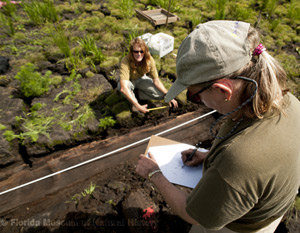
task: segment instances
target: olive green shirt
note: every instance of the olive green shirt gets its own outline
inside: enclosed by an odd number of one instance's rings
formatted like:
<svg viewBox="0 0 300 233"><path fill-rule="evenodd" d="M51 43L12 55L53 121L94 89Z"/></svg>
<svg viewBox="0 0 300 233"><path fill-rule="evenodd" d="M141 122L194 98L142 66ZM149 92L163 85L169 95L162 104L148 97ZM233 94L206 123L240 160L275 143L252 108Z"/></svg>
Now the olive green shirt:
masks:
<svg viewBox="0 0 300 233"><path fill-rule="evenodd" d="M145 74L139 66L136 71L134 73L130 66L129 59L129 54L122 59L120 67L120 80L135 80L145 75ZM148 74L147 72L147 76L152 78L153 79L159 78L158 77L158 73L156 67L155 61L151 55L150 60L150 70Z"/></svg>
<svg viewBox="0 0 300 233"><path fill-rule="evenodd" d="M264 227L285 213L290 207L294 200L300 184L300 103L293 95L289 94L284 97L289 100L289 104L285 109L285 114L265 118L261 120L253 120L249 119L242 121L235 131L224 139L216 139L203 165L204 171L203 176L187 200L187 213L203 226L209 229L216 230L226 227L237 232L254 232ZM219 132L219 136L225 136L237 123L228 119Z"/></svg>

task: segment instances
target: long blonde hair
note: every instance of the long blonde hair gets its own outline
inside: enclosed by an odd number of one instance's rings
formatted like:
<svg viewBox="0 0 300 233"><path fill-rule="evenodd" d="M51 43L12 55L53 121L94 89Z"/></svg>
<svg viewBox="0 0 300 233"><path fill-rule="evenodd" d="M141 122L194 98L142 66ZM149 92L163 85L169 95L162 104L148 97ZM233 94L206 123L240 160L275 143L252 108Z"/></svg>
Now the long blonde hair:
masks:
<svg viewBox="0 0 300 233"><path fill-rule="evenodd" d="M134 74L136 72L137 68L136 61L133 55L133 46L136 45L140 46L144 53L144 57L140 65L142 70L144 74L148 73L150 70L150 60L151 56L148 48L143 39L139 38L134 38L130 43L129 60L130 66Z"/></svg>
<svg viewBox="0 0 300 233"><path fill-rule="evenodd" d="M286 74L284 70L281 66L267 51L263 51L259 56L253 56L252 60L244 67L230 75L225 78L233 78L237 76L242 76L247 77L256 81L258 85L258 89L256 94L252 101L252 105L250 103L243 108L240 113L245 116L251 118L263 118L265 113L269 112L272 114L276 114L283 111L284 104L283 96L287 93L286 86ZM250 28L248 34L248 41L252 52L258 46L260 40L258 31L251 27ZM254 88L253 84L248 82L244 82L244 89L243 93L241 97L241 102L243 102L251 96Z"/></svg>

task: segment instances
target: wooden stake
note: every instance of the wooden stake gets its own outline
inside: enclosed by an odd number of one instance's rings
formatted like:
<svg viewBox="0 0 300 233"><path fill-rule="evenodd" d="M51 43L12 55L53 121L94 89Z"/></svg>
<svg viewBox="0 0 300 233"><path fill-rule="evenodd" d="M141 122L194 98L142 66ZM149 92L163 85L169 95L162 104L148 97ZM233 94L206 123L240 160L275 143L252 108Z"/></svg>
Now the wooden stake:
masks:
<svg viewBox="0 0 300 233"><path fill-rule="evenodd" d="M168 10L167 14L166 23L166 27L168 23L168 19L170 10L171 0L169 0Z"/></svg>

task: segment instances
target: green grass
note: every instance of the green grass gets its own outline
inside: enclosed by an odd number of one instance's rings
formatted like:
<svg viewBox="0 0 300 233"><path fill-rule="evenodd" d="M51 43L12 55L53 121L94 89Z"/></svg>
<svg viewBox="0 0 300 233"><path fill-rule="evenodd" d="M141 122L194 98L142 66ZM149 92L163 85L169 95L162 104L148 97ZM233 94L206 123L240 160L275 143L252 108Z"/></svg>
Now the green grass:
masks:
<svg viewBox="0 0 300 233"><path fill-rule="evenodd" d="M11 17L7 16L0 12L0 28L3 32L9 36L14 36L15 34L15 30L13 22L13 19Z"/></svg>
<svg viewBox="0 0 300 233"><path fill-rule="evenodd" d="M35 112L31 112L33 113L28 113L25 118L23 117L16 117L16 121L23 126L21 128L24 130L20 133L15 133L14 131L10 130L6 130L3 134L6 140L10 142L11 141L15 139L18 139L20 143L24 145L26 142L33 143L37 142L39 138L40 134L46 136L50 141L49 131L53 123L54 119L54 117L45 117L41 114L35 114Z"/></svg>
<svg viewBox="0 0 300 233"><path fill-rule="evenodd" d="M87 55L90 56L91 56L91 61L92 61L94 65L98 65L106 59L106 56L103 54L101 49L97 47L96 42L94 38L88 35L83 38L78 40L78 42L82 47Z"/></svg>
<svg viewBox="0 0 300 233"><path fill-rule="evenodd" d="M76 111L75 112L76 117L71 121L69 122L71 125L75 125L75 127L79 129L80 128L84 128L87 126L88 122L93 120L95 119L95 115L93 109L87 104L81 107Z"/></svg>
<svg viewBox="0 0 300 233"><path fill-rule="evenodd" d="M134 10L135 4L133 0L119 0L117 5L117 8L120 9L121 13L121 17L126 18L131 18L132 16L135 12Z"/></svg>
<svg viewBox="0 0 300 233"><path fill-rule="evenodd" d="M16 8L16 4L11 3L11 1L9 0L3 0L1 1L6 3L6 5L2 6L2 10L3 14L10 17L14 17L15 16Z"/></svg>
<svg viewBox="0 0 300 233"><path fill-rule="evenodd" d="M35 1L24 1L16 7L11 5L7 8L0 8L0 48L2 56L7 56L11 57L12 74L17 74L21 83L28 78L34 79L28 87L22 85L22 91L29 98L35 98L49 92L50 88L61 88L54 101L56 106L61 106L67 109L71 105L72 112L60 112L50 116L56 118L51 122L62 126L64 130L86 133L86 128L89 120L99 121L99 131L113 126L113 120L118 120L117 114L131 118L126 100L113 96L109 98L103 97L102 119L94 119L93 112L88 106L90 102L96 100L102 93L103 87L88 88L88 90L82 90L78 79L90 76L91 80L94 75L99 73L108 75L107 79L112 83L116 81L118 66L121 58L127 53L130 41L137 36L147 33L155 34L159 32L164 32L174 37L175 41L172 53L163 58L155 57L158 71L163 70L167 73L176 74L176 61L175 56L178 48L182 41L197 24L216 19L235 20L242 20L257 26L262 33L262 40L269 52L280 60L288 74L289 83L293 83L293 90L299 90L299 57L300 49L291 52L288 48L295 48L300 41L300 4L299 0L285 0L281 1L269 0L240 0L236 1L216 0L197 1L193 0L171 1L170 11L180 17L180 21L157 27L153 27L149 21L136 17L134 9L154 9L161 7L168 9L169 0L110 0L103 2L102 6L110 11L110 15L105 15L100 6L93 1L88 4L84 1L76 0L64 1ZM51 66L59 65L67 69L64 74L55 73L51 74L40 73L48 59L58 57L57 65L52 62ZM33 116L26 115L19 121L20 127ZM184 94L177 97L184 103L185 99ZM7 136L14 137L15 133L11 134L8 130ZM28 61L33 64L34 69L27 65ZM48 80L44 85L40 84L44 79Z"/></svg>
<svg viewBox="0 0 300 233"><path fill-rule="evenodd" d="M68 38L67 37L65 34L64 30L61 26L57 26L54 31L52 36L53 42L61 51L65 56L66 57L71 57L72 54L71 51Z"/></svg>
<svg viewBox="0 0 300 233"><path fill-rule="evenodd" d="M52 23L56 22L60 19L59 18L54 5L54 1L52 0L45 0L41 1L33 0L35 1L28 2L22 1L22 6L27 15L30 19L33 24L38 25L42 24L46 22L52 22Z"/></svg>
<svg viewBox="0 0 300 233"><path fill-rule="evenodd" d="M225 18L225 9L226 9L225 7L227 3L227 0L215 0L215 10L216 8L215 20L224 20Z"/></svg>
<svg viewBox="0 0 300 233"><path fill-rule="evenodd" d="M290 19L291 19L292 23L295 23L295 21L300 20L300 1L296 0L291 0L291 3L289 8L288 9L287 17Z"/></svg>
<svg viewBox="0 0 300 233"><path fill-rule="evenodd" d="M75 203L75 204L79 204L78 203L82 197L94 198L93 194L95 191L97 187L97 185L92 182L91 182L89 187L85 188L80 194L78 193L74 195L71 197L71 201ZM68 200L67 203L69 202Z"/></svg>
<svg viewBox="0 0 300 233"><path fill-rule="evenodd" d="M180 7L177 7L175 3L179 1L171 0L172 1L166 0L148 0L147 4L154 6L155 7L148 7L149 10L153 9L158 8L158 7L163 8L167 10L170 8L170 13L171 12L174 12L179 11ZM169 6L169 1L170 3L170 7Z"/></svg>
<svg viewBox="0 0 300 233"><path fill-rule="evenodd" d="M83 192L81 192L81 194L83 197L88 196L91 198L93 197L93 194L97 186L95 186L97 185L91 182L89 187L85 188Z"/></svg>
<svg viewBox="0 0 300 233"><path fill-rule="evenodd" d="M261 10L266 13L267 17L270 18L273 14L277 6L277 0L263 0L262 3Z"/></svg>
<svg viewBox="0 0 300 233"><path fill-rule="evenodd" d="M67 94L62 101L63 104L71 104L71 102L74 98L81 90L81 86L78 82L78 80L74 80L76 81L72 82L71 86L68 88L63 89L60 93L57 94L53 100L53 101L58 102L60 100L60 96L64 94Z"/></svg>
<svg viewBox="0 0 300 233"><path fill-rule="evenodd" d="M9 36L14 36L15 34L15 29L14 22L18 21L17 20L17 17L15 13L16 11L16 5L11 3L9 0L4 0L1 2L5 2L6 4L7 5L2 6L0 13L0 29L4 31L4 33L8 35Z"/></svg>

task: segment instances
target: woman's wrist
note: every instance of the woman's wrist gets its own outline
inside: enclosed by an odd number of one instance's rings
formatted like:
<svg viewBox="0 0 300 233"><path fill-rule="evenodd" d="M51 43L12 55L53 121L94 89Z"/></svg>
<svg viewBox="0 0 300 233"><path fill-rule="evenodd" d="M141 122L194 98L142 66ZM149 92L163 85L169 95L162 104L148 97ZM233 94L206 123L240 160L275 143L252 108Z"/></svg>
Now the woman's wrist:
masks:
<svg viewBox="0 0 300 233"><path fill-rule="evenodd" d="M155 175L159 173L161 173L163 172L159 169L157 169L153 171L148 174L148 179L151 180L151 178Z"/></svg>

